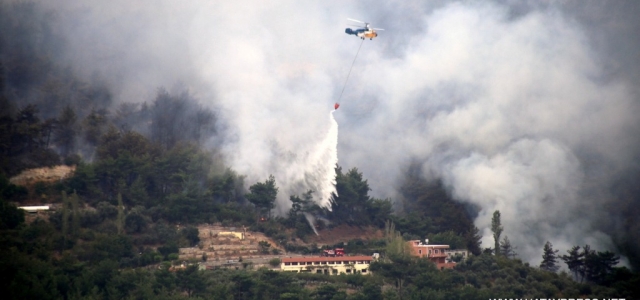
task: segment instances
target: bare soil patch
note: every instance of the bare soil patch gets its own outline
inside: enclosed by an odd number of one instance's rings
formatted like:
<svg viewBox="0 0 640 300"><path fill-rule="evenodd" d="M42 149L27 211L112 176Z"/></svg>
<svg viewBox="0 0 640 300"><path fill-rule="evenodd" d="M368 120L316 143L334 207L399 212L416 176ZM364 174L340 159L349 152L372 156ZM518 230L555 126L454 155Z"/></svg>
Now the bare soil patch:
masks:
<svg viewBox="0 0 640 300"><path fill-rule="evenodd" d="M380 229L372 227L361 227L345 225L341 225L331 228L327 228L319 231L317 236L313 235L306 237L307 244L315 243L319 246L328 245L333 245L342 242L346 242L357 239L366 240L380 239L384 237L384 232Z"/></svg>
<svg viewBox="0 0 640 300"><path fill-rule="evenodd" d="M12 184L28 187L32 186L38 182L44 182L48 183L60 181L67 178L71 176L75 170L75 166L58 165L58 166L51 167L37 168L25 170L19 174L9 179Z"/></svg>

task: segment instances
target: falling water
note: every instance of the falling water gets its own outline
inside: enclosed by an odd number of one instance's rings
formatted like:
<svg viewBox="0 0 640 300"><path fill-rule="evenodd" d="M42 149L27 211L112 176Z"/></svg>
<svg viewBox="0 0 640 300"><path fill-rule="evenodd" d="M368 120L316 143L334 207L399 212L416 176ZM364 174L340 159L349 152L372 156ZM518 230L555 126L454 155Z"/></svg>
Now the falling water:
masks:
<svg viewBox="0 0 640 300"><path fill-rule="evenodd" d="M338 125L333 115L336 110L332 110L329 115L330 121L330 126L326 135L315 150L309 157L305 179L308 185L312 187L315 192L315 201L319 206L331 209L330 200L333 193L337 195L336 186L336 173L335 168L338 162L337 148L338 140Z"/></svg>

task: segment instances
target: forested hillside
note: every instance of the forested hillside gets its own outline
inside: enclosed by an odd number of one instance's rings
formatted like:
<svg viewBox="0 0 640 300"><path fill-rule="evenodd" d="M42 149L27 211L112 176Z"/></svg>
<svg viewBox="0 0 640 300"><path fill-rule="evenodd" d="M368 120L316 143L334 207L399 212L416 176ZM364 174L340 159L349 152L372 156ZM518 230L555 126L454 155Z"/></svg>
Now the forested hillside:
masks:
<svg viewBox="0 0 640 300"><path fill-rule="evenodd" d="M246 176L233 170L219 151L225 126L219 117L222 112L203 105L185 89L173 91L160 86L152 99L132 99L128 102L114 103L111 89L98 78L83 78L57 59L65 49L64 41L50 25L56 14L41 9L37 4L23 1L5 1L0 3L0 292L7 299L322 299L465 299L557 297L615 297L640 298L640 275L616 264L616 254L577 247L567 254L565 266L561 252L543 268L521 262L513 252L501 252L480 243L479 229L473 224L474 208L455 201L440 181L428 181L418 172L407 172L400 189L404 201L402 210L394 211L393 199L380 199L370 196L371 186L357 166L336 166L336 191L327 209L311 202L314 191L289 196L292 208L284 215L275 215L275 197L280 192L273 176L258 182L247 182ZM291 253L318 254L318 246L305 244L306 237L325 227L344 225L387 229L385 240L351 241L344 247L354 253L382 252L382 259L371 266L372 276L353 275L337 276L283 273L267 269L199 270L196 264L176 271L178 248L198 245L197 223L219 223L263 232ZM401 245L407 239L424 239L469 250L474 255L451 270L438 270L430 261L409 256ZM22 186L11 183L9 179L27 169L64 165L75 166L74 174L63 180ZM16 207L25 204L51 204L57 209L26 222L24 212ZM312 215L316 221L312 226L306 215Z"/></svg>

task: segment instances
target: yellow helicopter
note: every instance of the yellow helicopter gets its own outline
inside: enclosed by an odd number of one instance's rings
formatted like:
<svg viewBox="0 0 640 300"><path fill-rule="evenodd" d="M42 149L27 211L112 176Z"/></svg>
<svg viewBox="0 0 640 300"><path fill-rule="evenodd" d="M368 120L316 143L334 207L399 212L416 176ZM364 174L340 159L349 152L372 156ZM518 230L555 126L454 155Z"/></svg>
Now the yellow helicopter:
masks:
<svg viewBox="0 0 640 300"><path fill-rule="evenodd" d="M371 28L370 23L357 20L348 18L347 20L364 24L364 26L360 28L353 30L355 29L347 28L345 29L345 33L352 35L355 35L359 37L364 40L365 38L369 38L371 40L379 35L376 31L381 31L385 29L379 28Z"/></svg>

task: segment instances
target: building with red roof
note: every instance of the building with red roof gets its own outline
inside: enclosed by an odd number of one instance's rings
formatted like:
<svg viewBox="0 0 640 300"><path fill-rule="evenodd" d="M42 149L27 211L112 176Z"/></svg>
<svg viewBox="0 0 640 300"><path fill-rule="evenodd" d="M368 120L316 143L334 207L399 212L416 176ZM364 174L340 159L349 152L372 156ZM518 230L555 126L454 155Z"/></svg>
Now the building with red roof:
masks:
<svg viewBox="0 0 640 300"><path fill-rule="evenodd" d="M282 258L281 263L281 270L287 272L328 274L332 275L345 274L370 274L369 266L376 256L353 256L331 257L294 257Z"/></svg>
<svg viewBox="0 0 640 300"><path fill-rule="evenodd" d="M420 257L425 257L429 260L436 264L438 269L453 268L456 263L452 261L453 255L459 255L465 258L469 255L467 250L450 250L450 245L437 245L429 244L427 239L424 243L419 240L412 240L407 242L411 247L412 251L412 255Z"/></svg>

